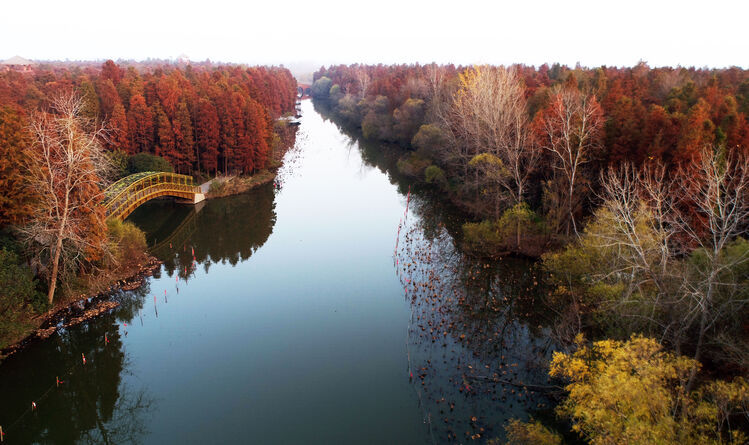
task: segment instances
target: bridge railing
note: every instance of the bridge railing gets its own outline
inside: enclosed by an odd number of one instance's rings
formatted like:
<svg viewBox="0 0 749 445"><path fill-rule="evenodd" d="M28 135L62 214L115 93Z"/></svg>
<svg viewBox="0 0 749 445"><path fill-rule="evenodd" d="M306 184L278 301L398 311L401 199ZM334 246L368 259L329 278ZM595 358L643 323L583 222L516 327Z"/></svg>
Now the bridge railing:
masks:
<svg viewBox="0 0 749 445"><path fill-rule="evenodd" d="M196 194L201 193L200 187L194 184L193 178L189 176L165 172L145 172L124 178L110 186L105 192L105 198L102 204L108 217L121 219L127 216L136 208L145 202L156 197L169 195L192 200Z"/></svg>

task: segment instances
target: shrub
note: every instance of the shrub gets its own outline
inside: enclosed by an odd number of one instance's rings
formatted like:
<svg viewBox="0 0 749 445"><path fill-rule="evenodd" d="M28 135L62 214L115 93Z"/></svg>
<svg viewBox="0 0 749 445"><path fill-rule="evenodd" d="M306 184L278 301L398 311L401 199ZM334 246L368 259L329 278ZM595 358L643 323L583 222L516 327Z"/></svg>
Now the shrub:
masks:
<svg viewBox="0 0 749 445"><path fill-rule="evenodd" d="M114 256L119 264L137 263L143 260L147 249L147 245L144 232L131 222L123 222L116 219L109 219L107 222L108 232Z"/></svg>
<svg viewBox="0 0 749 445"><path fill-rule="evenodd" d="M344 96L343 91L342 93L341 88L337 83L330 88L329 93L329 99L332 104L337 104L340 99Z"/></svg>
<svg viewBox="0 0 749 445"><path fill-rule="evenodd" d="M444 171L440 168L435 165L431 165L424 170L425 175L425 179L427 183L436 183L441 184L446 182L446 177Z"/></svg>
<svg viewBox="0 0 749 445"><path fill-rule="evenodd" d="M359 126L361 123L361 116L357 101L352 95L347 94L339 100L336 107L336 112L347 125L354 125Z"/></svg>
<svg viewBox="0 0 749 445"><path fill-rule="evenodd" d="M139 153L131 156L128 160L128 169L130 174L153 171L158 172L173 172L173 168L165 158L147 153Z"/></svg>
<svg viewBox="0 0 749 445"><path fill-rule="evenodd" d="M33 311L43 311L46 307L46 299L37 289L37 283L31 270L20 262L18 255L2 247L0 251L0 348L6 346L8 342L25 331L29 327L24 321L25 317Z"/></svg>
<svg viewBox="0 0 749 445"><path fill-rule="evenodd" d="M539 256L546 239L547 231L542 219L524 202L515 205L504 211L500 219L496 221L485 220L478 223L467 223L463 225L464 240L469 248L486 254L495 254L505 251L510 251L530 256Z"/></svg>
<svg viewBox="0 0 749 445"><path fill-rule="evenodd" d="M362 132L365 139L374 140L391 140L392 136L392 116L387 112L378 112L373 110L366 114L362 122Z"/></svg>
<svg viewBox="0 0 749 445"><path fill-rule="evenodd" d="M417 132L413 137L411 141L412 146L416 148L421 153L433 159L440 159L443 150L448 144L447 134L438 126L433 124L426 124L420 126Z"/></svg>
<svg viewBox="0 0 749 445"><path fill-rule="evenodd" d="M219 195L224 192L224 191L227 187L227 182L228 181L215 179L216 180L213 180L209 186L209 194L215 195Z"/></svg>
<svg viewBox="0 0 749 445"><path fill-rule="evenodd" d="M528 422L522 422L516 419L512 419L505 427L507 434L507 445L561 445L563 442L560 435L551 431L539 422L535 420Z"/></svg>
<svg viewBox="0 0 749 445"><path fill-rule="evenodd" d="M430 160L422 158L422 157L415 153L411 153L400 158L397 163L397 168L402 173L414 177L422 177L426 168L430 165Z"/></svg>

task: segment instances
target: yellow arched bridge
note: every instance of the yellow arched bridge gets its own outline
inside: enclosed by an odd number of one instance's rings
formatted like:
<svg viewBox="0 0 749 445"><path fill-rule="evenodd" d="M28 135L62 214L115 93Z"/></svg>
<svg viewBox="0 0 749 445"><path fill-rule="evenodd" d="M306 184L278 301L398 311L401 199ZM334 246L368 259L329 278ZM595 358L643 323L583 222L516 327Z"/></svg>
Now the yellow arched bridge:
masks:
<svg viewBox="0 0 749 445"><path fill-rule="evenodd" d="M142 172L125 177L114 183L104 191L105 198L102 203L107 217L123 220L138 207L149 200L163 196L171 196L189 201L194 204L204 200L205 196L200 186L195 184L192 177L173 173L161 172Z"/></svg>

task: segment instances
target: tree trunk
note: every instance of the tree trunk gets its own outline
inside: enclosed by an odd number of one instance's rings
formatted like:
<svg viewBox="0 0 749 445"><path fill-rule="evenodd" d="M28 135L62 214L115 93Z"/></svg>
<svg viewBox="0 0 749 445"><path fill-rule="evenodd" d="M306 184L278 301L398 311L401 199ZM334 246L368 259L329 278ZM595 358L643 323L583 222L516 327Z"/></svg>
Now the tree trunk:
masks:
<svg viewBox="0 0 749 445"><path fill-rule="evenodd" d="M60 230L57 241L54 255L53 256L52 273L51 271L48 293L48 303L51 305L53 301L54 294L56 287L56 283L59 266L60 250L61 252L63 238L61 234L62 230Z"/></svg>
<svg viewBox="0 0 749 445"><path fill-rule="evenodd" d="M65 197L64 206L62 214L62 220L58 232L55 250L54 252L52 264L52 271L50 276L50 280L48 292L48 303L51 305L53 301L56 284L59 268L59 261L62 248L64 231L67 224L67 220L69 205L69 192L65 192Z"/></svg>
<svg viewBox="0 0 749 445"><path fill-rule="evenodd" d="M701 351L704 341L706 331L708 314L708 307L711 303L713 287L713 282L715 274L714 272L710 274L708 287L705 298L702 302L701 307L701 315L699 333L698 339L693 358L696 362L691 369L690 376L685 388L686 394L689 394L695 382L696 377L701 356ZM712 258L717 258L717 252L716 255Z"/></svg>

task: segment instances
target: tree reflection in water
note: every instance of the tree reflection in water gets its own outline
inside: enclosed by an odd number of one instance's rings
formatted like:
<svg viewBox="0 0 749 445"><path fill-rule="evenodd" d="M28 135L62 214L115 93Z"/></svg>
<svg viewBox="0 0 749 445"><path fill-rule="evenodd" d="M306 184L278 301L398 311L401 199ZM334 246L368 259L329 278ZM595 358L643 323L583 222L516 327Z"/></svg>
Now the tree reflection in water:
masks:
<svg viewBox="0 0 749 445"><path fill-rule="evenodd" d="M554 317L542 298L542 285L536 265L531 260L510 257L491 261L471 257L461 250L462 224L470 218L447 201L442 193L408 178L398 172L397 161L402 152L401 148L368 141L332 120L361 150L363 159L386 173L405 197L411 190L408 219L402 219L397 249L394 253L394 264L412 311L406 337L408 372L422 408L424 423L428 426L433 442L461 442L472 439L483 440L504 435L503 426L512 418L527 419L529 415L547 419L553 417L551 394L559 389L549 383L547 365L555 345L548 327L553 325ZM320 107L315 108L325 116L326 111Z"/></svg>
<svg viewBox="0 0 749 445"><path fill-rule="evenodd" d="M158 243L161 248L154 252L164 263L164 269L154 276L158 279L163 271L170 277L176 273L183 280L189 280L195 268L200 264L207 273L212 264L218 263L235 265L250 258L269 238L276 221L274 198L275 194L272 184L268 184L243 194L212 200L198 211L194 208L176 204L170 201L154 201L136 210L129 219L152 235L151 245ZM174 241L164 247L159 240L170 239Z"/></svg>
<svg viewBox="0 0 749 445"><path fill-rule="evenodd" d="M127 386L121 378L129 370L127 355L123 352L121 322L132 318L142 305L148 289L146 285L140 291L117 294L114 298L121 303L121 308L69 330L61 330L48 340L32 345L22 355L9 357L0 368L0 391L3 395L3 402L0 406L0 418L11 422L3 425L7 443L138 443L145 435L148 415L156 406L145 387L135 388ZM37 410L31 410L31 401L36 402ZM58 387L55 382L58 377L62 382ZM86 365L82 360L82 353L86 358Z"/></svg>
<svg viewBox="0 0 749 445"><path fill-rule="evenodd" d="M62 329L48 340L34 344L17 357L9 357L0 368L0 392L3 396L0 412L5 439L10 443L139 443L147 436L148 415L156 406L146 387L134 388L126 385L123 376L130 373L128 359L123 347L124 326L138 319L146 297L151 293L147 283L135 291L118 293L112 297L121 304L116 310L68 330ZM219 262L234 265L247 259L268 240L276 220L273 186L269 184L239 196L211 201L200 212L165 201L156 201L139 210L132 218L135 223L160 236L181 235L168 230L184 231L185 237L173 236L174 240L185 239L180 244L176 242L160 256L165 266L154 275L158 278L164 272L171 276L178 274L181 280L188 280L199 264L208 272L211 264ZM58 388L55 383L58 376L63 382ZM31 410L31 401L36 402L37 410ZM82 364L82 353L86 358L86 364Z"/></svg>

